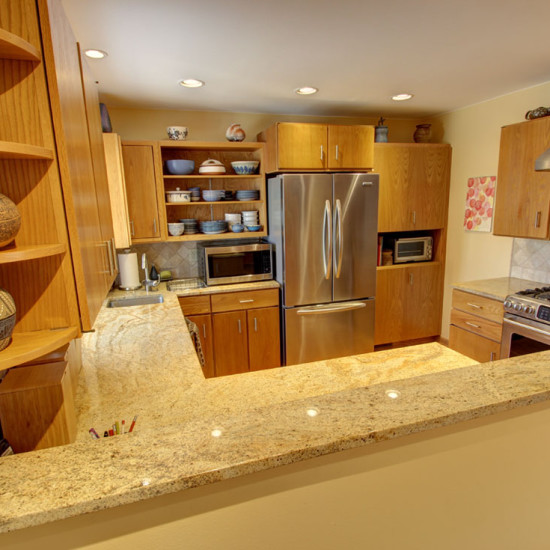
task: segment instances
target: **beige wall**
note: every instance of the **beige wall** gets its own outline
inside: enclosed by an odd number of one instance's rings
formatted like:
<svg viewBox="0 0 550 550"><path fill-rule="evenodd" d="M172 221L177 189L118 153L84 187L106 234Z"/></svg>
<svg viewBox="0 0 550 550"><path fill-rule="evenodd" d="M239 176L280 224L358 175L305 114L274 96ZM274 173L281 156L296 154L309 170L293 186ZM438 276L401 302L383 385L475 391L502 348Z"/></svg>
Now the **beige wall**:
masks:
<svg viewBox="0 0 550 550"><path fill-rule="evenodd" d="M450 315L451 289L450 285L454 283L509 275L513 239L508 237L500 237L487 233L465 232L463 226L467 180L471 176L497 175L500 134L500 128L504 125L521 122L529 109L550 105L550 83L517 92L438 117L433 120L435 140L450 143L453 149L449 213L446 274L445 279L445 295L443 307L442 337L447 338Z"/></svg>
<svg viewBox="0 0 550 550"><path fill-rule="evenodd" d="M489 550L548 549L548 511L550 507L550 440L547 434L550 421L550 405L546 403L499 414L492 417L335 454L186 491L0 536L2 550L33 550L39 548L106 550L176 549L225 550L335 550L402 550ZM97 471L97 483L109 484Z"/></svg>
<svg viewBox="0 0 550 550"><path fill-rule="evenodd" d="M225 141L225 132L228 126L233 123L239 123L247 134L246 141L256 141L257 134L276 122L292 121L297 122L314 122L340 124L369 124L376 125L377 117L357 117L353 118L335 117L320 117L247 113L238 113L203 111L181 111L108 108L114 132L120 134L122 139L137 140L141 139L152 140L167 139L166 127L172 125L187 126L189 130L188 141ZM392 119L385 122L389 129L389 140L393 142L411 142L417 121L406 119Z"/></svg>

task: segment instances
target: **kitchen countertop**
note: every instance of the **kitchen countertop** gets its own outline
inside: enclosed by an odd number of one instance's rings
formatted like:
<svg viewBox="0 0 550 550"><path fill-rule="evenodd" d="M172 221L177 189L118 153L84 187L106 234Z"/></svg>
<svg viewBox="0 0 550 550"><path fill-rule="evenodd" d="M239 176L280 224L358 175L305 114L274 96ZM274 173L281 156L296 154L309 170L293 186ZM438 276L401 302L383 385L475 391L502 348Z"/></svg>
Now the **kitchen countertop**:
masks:
<svg viewBox="0 0 550 550"><path fill-rule="evenodd" d="M154 497L338 451L448 425L543 401L550 398L550 351L482 365L436 343L214 379L204 379L175 294L161 289L166 301L161 304L101 310L92 333L83 336L83 366L77 394L79 435L73 444L0 459L0 533ZM128 423L136 413L138 417L135 433L97 440L90 439L87 431L92 426L101 431L124 417ZM388 397L387 390L397 390L398 399Z"/></svg>
<svg viewBox="0 0 550 550"><path fill-rule="evenodd" d="M452 287L459 290L463 290L477 295L502 301L509 295L525 289L549 285L550 283L537 282L518 278L505 277L500 278L486 279L453 284Z"/></svg>

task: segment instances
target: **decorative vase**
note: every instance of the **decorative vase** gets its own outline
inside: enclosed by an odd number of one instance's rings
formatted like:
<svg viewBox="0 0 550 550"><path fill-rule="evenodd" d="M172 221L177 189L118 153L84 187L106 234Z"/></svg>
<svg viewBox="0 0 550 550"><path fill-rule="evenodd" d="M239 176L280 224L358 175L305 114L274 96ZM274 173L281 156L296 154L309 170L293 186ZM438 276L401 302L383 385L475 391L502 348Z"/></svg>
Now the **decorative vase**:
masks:
<svg viewBox="0 0 550 550"><path fill-rule="evenodd" d="M20 229L21 221L21 216L15 204L7 196L0 194L0 247L4 247L12 242Z"/></svg>
<svg viewBox="0 0 550 550"><path fill-rule="evenodd" d="M388 127L386 126L381 125L375 127L375 142L385 143L388 142Z"/></svg>
<svg viewBox="0 0 550 550"><path fill-rule="evenodd" d="M226 140L231 141L239 142L245 139L246 135L240 124L231 124L228 128L226 132Z"/></svg>
<svg viewBox="0 0 550 550"><path fill-rule="evenodd" d="M5 349L10 344L12 332L15 325L16 317L16 306L12 296L4 289L0 288L0 350Z"/></svg>
<svg viewBox="0 0 550 550"><path fill-rule="evenodd" d="M431 134L431 124L418 124L414 133L413 138L416 143L426 143L430 142Z"/></svg>

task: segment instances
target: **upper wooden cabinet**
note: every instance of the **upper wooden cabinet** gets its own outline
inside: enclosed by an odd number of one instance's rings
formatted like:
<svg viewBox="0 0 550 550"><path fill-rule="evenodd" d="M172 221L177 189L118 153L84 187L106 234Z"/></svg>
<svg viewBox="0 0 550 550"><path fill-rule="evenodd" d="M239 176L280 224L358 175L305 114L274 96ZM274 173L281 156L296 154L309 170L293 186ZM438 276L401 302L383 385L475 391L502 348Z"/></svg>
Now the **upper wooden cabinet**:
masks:
<svg viewBox="0 0 550 550"><path fill-rule="evenodd" d="M122 151L131 236L133 243L161 241L161 229L166 225L161 221L165 218L159 206L164 197L159 195L157 191L157 175L162 173L156 142L122 142Z"/></svg>
<svg viewBox="0 0 550 550"><path fill-rule="evenodd" d="M550 172L536 172L534 168L536 158L550 147L550 116L503 127L501 131L501 136L494 219L493 234L517 237L545 239L549 239L550 199Z"/></svg>
<svg viewBox="0 0 550 550"><path fill-rule="evenodd" d="M439 229L446 227L447 220L451 161L451 146L444 144L375 143L374 148L374 171L380 175L378 232L412 231L416 230Z"/></svg>
<svg viewBox="0 0 550 550"><path fill-rule="evenodd" d="M332 125L301 123L277 123L258 135L258 141L266 142L266 172L311 170L316 171L334 171L371 170L373 165L374 126L362 125Z"/></svg>

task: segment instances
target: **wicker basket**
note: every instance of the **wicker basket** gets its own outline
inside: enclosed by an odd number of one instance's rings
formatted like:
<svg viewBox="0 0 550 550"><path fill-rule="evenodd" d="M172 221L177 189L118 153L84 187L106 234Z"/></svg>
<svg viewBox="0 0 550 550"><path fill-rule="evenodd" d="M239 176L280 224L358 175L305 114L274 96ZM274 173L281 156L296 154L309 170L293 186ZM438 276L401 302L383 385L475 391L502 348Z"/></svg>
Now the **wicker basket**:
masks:
<svg viewBox="0 0 550 550"><path fill-rule="evenodd" d="M7 196L0 194L0 247L3 247L9 244L13 241L19 230L21 225L21 216L15 204Z"/></svg>
<svg viewBox="0 0 550 550"><path fill-rule="evenodd" d="M4 349L11 343L11 337L16 321L16 307L12 296L5 290L0 288L0 350Z"/></svg>

